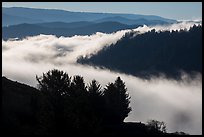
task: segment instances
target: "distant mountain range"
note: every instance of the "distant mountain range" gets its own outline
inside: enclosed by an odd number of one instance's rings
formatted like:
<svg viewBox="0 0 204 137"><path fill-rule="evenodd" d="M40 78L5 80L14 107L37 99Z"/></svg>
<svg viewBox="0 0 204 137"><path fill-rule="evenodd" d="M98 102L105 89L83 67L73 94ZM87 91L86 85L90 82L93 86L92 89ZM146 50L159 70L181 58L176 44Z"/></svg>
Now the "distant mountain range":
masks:
<svg viewBox="0 0 204 137"><path fill-rule="evenodd" d="M138 24L153 24L157 23L161 24L166 23L174 23L177 21L176 20L164 18L159 16L149 15L129 14L109 13L101 13L81 12L74 12L62 10L50 9L37 9L31 8L13 7L9 8L3 7L2 10L2 26L7 26L19 24L24 23L29 23L33 24L34 23L55 22L63 22L67 23L72 22L86 21L99 23L97 22L115 21L113 22L118 21L117 22L129 25Z"/></svg>
<svg viewBox="0 0 204 137"><path fill-rule="evenodd" d="M186 72L192 76L197 72L202 73L202 26L194 26L188 31L176 31L172 32L172 33L168 31L159 33L154 31L149 32L133 37L134 33L126 34L126 36L124 37L115 44L105 48L89 58L84 58L82 57L78 59L78 63L87 64L97 66L105 67L109 69L144 78L149 78L153 75L157 76L162 73L171 78L180 79L181 71Z"/></svg>
<svg viewBox="0 0 204 137"><path fill-rule="evenodd" d="M78 12L74 12L62 10L50 9L38 9L30 8L14 7L8 8L2 7L2 39L6 40L10 38L23 38L27 36L33 36L41 34L55 35L59 37L60 36L86 35L89 35L98 32L111 33L119 30L126 29L132 29L142 25L160 25L174 23L178 21L174 20L152 15L127 14L105 13Z"/></svg>
<svg viewBox="0 0 204 137"><path fill-rule="evenodd" d="M36 25L49 28L68 28L72 29L75 28L84 27L95 24L97 23L85 21L73 22L68 23L64 22L61 22L57 21L59 22L52 22L38 23L34 24Z"/></svg>
<svg viewBox="0 0 204 137"><path fill-rule="evenodd" d="M99 22L114 21L119 22L125 24L131 25L134 24L143 25L143 24L148 25L152 25L161 24L159 25L165 24L169 24L170 22L166 20L164 21L165 20L161 20L157 19L153 20L146 19L142 17L143 18L134 19L130 19L123 17L119 16L115 16L113 17L109 17L100 19L95 21L95 22Z"/></svg>
<svg viewBox="0 0 204 137"><path fill-rule="evenodd" d="M14 25L7 27L3 27L2 30L2 38L3 40L7 40L10 38L17 38L21 39L26 37L27 36L33 36L41 34L54 35L58 36L56 37L65 36L84 35L90 35L96 33L94 32L98 32L111 33L119 30L128 29L133 29L139 26L140 25L129 25L123 24L116 22L105 22L99 23L83 22L67 23L57 22L53 22L51 23L45 23L33 24L29 24L23 23L25 24Z"/></svg>

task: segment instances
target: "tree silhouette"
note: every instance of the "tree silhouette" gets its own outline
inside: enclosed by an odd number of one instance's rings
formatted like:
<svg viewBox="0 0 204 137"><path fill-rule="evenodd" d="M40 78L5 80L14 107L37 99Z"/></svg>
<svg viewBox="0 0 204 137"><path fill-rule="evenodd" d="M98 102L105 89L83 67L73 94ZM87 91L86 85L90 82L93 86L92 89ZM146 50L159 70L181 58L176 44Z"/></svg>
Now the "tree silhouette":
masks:
<svg viewBox="0 0 204 137"><path fill-rule="evenodd" d="M101 88L102 88L100 84L95 80L92 80L92 81L89 86L88 89L89 95L94 97L97 96L95 97L102 96L102 93Z"/></svg>
<svg viewBox="0 0 204 137"><path fill-rule="evenodd" d="M64 98L65 96L70 94L70 82L71 82L70 78L67 73L55 69L53 70L46 72L48 73L43 73L43 76L41 77L36 76L36 78L39 84L38 85L39 90L42 92L44 101L43 101L41 109L43 111L41 116L44 115L43 117L42 117L41 121L45 121L48 117L49 118L53 120L48 120L48 122L53 121L52 123L54 124L53 126L56 131L56 133L59 133L64 132L65 128L64 130L65 123L64 108L65 107ZM44 117L45 119L43 120L42 120ZM49 115L53 114L52 115L52 116Z"/></svg>
<svg viewBox="0 0 204 137"><path fill-rule="evenodd" d="M83 77L76 75L78 76L74 76L73 81L71 83L71 96L80 96L86 94L87 94L86 89L85 83Z"/></svg>
<svg viewBox="0 0 204 137"><path fill-rule="evenodd" d="M103 93L101 89L102 88L100 84L95 80L91 80L93 81L90 83L88 87L89 99L91 103L91 105L95 112L97 116L101 116L103 114L103 110L105 106L104 98L103 97Z"/></svg>
<svg viewBox="0 0 204 137"><path fill-rule="evenodd" d="M42 77L35 76L39 84L38 85L39 90L43 91L46 94L51 96L49 97L59 97L63 96L67 94L69 94L69 90L71 79L66 72L60 71L55 69L50 71L44 74L44 72Z"/></svg>
<svg viewBox="0 0 204 137"><path fill-rule="evenodd" d="M131 110L129 106L130 98L124 83L119 77L112 83L108 84L104 90L102 89L100 84L96 80L92 80L86 88L83 77L79 76L74 76L72 81L68 74L58 70L50 70L41 77L36 77L39 83L38 86L40 90L30 87L26 85L11 81L2 77L3 83L4 102L3 105L4 110L3 117L3 125L4 133L15 134L24 134L47 135L59 135L63 134L70 135L162 135L166 134L166 126L164 122L153 120L149 121L146 125L142 123L124 122L123 121ZM183 132L169 133L175 135L181 135L186 134Z"/></svg>
<svg viewBox="0 0 204 137"><path fill-rule="evenodd" d="M148 122L147 120L147 126L148 126L150 130L156 130L160 131L164 133L166 133L166 124L162 121L153 120L149 120Z"/></svg>
<svg viewBox="0 0 204 137"><path fill-rule="evenodd" d="M113 83L108 84L105 90L104 91L104 95L106 103L107 111L107 118L109 122L118 123L122 123L124 119L128 116L128 114L131 110L130 106L129 108L130 99L129 94L127 92L127 88L125 87L125 83L118 77L113 85Z"/></svg>
<svg viewBox="0 0 204 137"><path fill-rule="evenodd" d="M103 123L104 118L105 106L105 101L104 99L101 85L95 80L92 80L88 87L89 98L91 105L94 116L94 122L95 128L98 128L95 130L99 130L101 129L100 127Z"/></svg>
<svg viewBox="0 0 204 137"><path fill-rule="evenodd" d="M120 100L121 102L120 101L121 109L120 111L121 115L121 120L123 120L127 117L129 112L131 111L131 107L129 107L130 99L130 97L128 93L127 94L127 89L124 82L122 81L120 77L118 77L115 82L114 84L116 87L119 93Z"/></svg>
<svg viewBox="0 0 204 137"><path fill-rule="evenodd" d="M87 132L91 132L91 129L93 129L93 119L92 121L93 116L91 102L89 98L89 96L83 77L77 75L73 77L73 81L72 79L70 90L71 88L71 97L68 101L70 102L70 106L71 110L70 113L72 113L72 115L73 123L72 123L75 130L79 134L87 134Z"/></svg>

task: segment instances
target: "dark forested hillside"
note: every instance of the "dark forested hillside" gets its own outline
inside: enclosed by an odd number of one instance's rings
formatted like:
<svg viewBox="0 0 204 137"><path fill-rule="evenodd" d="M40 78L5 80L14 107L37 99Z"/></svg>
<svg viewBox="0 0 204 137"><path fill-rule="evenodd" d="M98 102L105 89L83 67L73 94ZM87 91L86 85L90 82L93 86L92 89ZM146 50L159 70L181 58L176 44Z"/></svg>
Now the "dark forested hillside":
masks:
<svg viewBox="0 0 204 137"><path fill-rule="evenodd" d="M12 81L6 78L7 77L2 77L2 122L3 132L6 134L16 134L20 133L25 134L32 134L34 129L32 128L36 126L35 112L36 114L35 105L35 100L37 96L38 90L34 88L24 84L17 82Z"/></svg>
<svg viewBox="0 0 204 137"><path fill-rule="evenodd" d="M193 74L194 72L198 72L202 73L202 26L194 26L188 31L173 31L172 33L168 31L162 32L155 32L155 30L133 37L134 33L126 34L126 36L124 37L115 44L105 48L96 55L94 55L90 58L84 58L80 57L77 62L84 64L88 64L100 66L104 66L110 69L145 78L149 78L150 75L158 75L159 73L163 73L172 78L180 78L180 71L185 71L185 72Z"/></svg>

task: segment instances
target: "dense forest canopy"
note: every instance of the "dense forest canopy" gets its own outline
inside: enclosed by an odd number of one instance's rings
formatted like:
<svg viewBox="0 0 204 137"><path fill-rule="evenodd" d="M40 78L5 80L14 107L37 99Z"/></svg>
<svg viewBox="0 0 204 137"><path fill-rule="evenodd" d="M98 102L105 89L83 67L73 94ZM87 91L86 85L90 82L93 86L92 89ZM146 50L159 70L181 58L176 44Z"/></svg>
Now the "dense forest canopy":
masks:
<svg viewBox="0 0 204 137"><path fill-rule="evenodd" d="M197 72L202 73L202 26L193 26L189 31L183 30L169 32L171 31L157 32L154 29L146 33L134 36L136 32L128 33L120 40L116 44L106 47L97 54L90 57L91 58L85 57L86 58L81 57L78 59L78 63L93 65L109 68L109 69L130 74L144 78L148 78L155 74L157 76L161 73L166 75L167 77L179 79L182 73L180 72L185 72L193 75L193 74Z"/></svg>

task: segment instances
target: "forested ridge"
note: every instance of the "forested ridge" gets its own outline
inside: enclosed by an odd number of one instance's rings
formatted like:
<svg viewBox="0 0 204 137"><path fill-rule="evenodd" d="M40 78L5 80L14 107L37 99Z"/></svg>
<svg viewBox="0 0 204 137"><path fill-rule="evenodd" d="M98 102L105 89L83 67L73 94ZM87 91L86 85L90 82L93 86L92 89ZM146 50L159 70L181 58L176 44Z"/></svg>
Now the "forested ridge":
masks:
<svg viewBox="0 0 204 137"><path fill-rule="evenodd" d="M96 66L105 67L109 69L144 78L150 78L153 74L153 76L157 76L164 73L167 77L172 78L180 79L182 72L185 72L194 76L194 74L198 72L202 74L202 26L194 26L188 31L184 30L178 31L172 31L156 32L154 29L146 33L134 36L136 32L128 33L120 40L114 45L109 46L100 51L95 55L91 56L90 58L86 57L85 58L81 57L78 59L78 63L87 64Z"/></svg>

